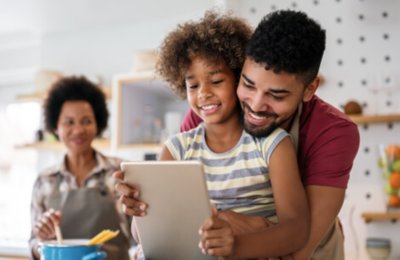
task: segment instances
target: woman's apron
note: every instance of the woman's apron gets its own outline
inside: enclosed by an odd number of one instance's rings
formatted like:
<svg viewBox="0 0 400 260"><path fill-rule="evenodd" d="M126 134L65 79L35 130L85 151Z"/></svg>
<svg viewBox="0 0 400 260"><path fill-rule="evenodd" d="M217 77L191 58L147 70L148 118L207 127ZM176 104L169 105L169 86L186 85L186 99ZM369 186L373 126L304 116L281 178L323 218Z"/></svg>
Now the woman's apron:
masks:
<svg viewBox="0 0 400 260"><path fill-rule="evenodd" d="M61 193L59 189L61 182L61 177L59 175L57 188L52 193L49 198L49 207L62 212L61 229L63 238L88 239L93 237L104 229L116 230L120 230L120 218L115 207L115 202L104 182L104 175L99 180L99 187L91 188L84 187L67 191ZM107 260L128 260L129 256L128 251L130 246L129 239L125 236L124 232L120 232L118 236L105 243L101 248L107 252ZM105 172L99 173L105 175Z"/></svg>

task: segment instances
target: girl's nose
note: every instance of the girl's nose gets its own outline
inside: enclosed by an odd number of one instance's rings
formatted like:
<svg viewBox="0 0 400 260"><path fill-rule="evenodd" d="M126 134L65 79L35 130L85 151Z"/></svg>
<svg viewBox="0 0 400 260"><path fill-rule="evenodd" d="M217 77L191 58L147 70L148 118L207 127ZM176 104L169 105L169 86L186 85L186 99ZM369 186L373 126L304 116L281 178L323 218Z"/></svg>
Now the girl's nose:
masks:
<svg viewBox="0 0 400 260"><path fill-rule="evenodd" d="M207 85L209 84L205 84L201 86L200 85L199 94L199 98L204 98L204 99L208 98L212 96L212 94L210 86Z"/></svg>

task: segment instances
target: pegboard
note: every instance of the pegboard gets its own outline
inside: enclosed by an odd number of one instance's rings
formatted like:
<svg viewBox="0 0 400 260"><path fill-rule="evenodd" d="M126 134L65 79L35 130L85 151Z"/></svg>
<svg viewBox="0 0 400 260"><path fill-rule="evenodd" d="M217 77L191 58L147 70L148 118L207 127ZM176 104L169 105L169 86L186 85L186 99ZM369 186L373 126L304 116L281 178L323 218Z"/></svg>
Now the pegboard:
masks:
<svg viewBox="0 0 400 260"><path fill-rule="evenodd" d="M324 83L317 92L320 97L337 107L342 108L349 100L355 100L362 105L364 114L384 114L395 113L400 114L400 47L400 1L390 0L306 0L298 1L276 0L228 0L225 5L236 14L247 19L254 27L269 12L282 9L287 9L304 11L311 17L320 23L327 33L327 40L326 49L320 71L324 79ZM340 217L343 223L345 234L345 241L346 259L369 259L364 246L367 237L377 237L390 238L392 245L391 259L400 259L400 223L386 222L374 222L367 224L360 218L363 211L386 211L385 196L383 189L383 179L377 163L378 159L378 145L388 143L400 143L400 123L365 124L359 124L361 140L359 152L354 162L344 204L340 213Z"/></svg>

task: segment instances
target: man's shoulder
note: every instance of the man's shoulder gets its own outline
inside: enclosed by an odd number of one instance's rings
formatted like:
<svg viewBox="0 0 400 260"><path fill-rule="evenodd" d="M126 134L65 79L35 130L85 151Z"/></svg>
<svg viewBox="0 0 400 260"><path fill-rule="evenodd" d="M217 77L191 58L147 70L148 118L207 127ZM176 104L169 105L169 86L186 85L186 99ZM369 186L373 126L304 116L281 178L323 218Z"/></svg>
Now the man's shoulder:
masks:
<svg viewBox="0 0 400 260"><path fill-rule="evenodd" d="M332 105L323 100L317 96L314 96L311 101L304 103L300 121L301 129L303 126L307 126L307 128L315 128L314 126L319 129L348 127L357 129L357 125L345 114L341 111Z"/></svg>

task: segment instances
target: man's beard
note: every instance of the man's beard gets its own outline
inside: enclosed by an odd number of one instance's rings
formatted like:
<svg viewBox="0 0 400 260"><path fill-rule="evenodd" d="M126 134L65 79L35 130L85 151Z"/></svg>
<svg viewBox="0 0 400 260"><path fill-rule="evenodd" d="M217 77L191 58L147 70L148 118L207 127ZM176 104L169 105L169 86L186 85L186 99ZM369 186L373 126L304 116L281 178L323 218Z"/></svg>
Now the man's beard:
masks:
<svg viewBox="0 0 400 260"><path fill-rule="evenodd" d="M244 119L244 113L243 115L243 124L245 131L255 137L266 137L279 127L290 119L290 117L286 118L279 122L275 121L273 121L270 125L265 127L255 126L245 120ZM278 118L278 115L274 113L262 112L254 112L245 101L240 102L242 103L243 113L247 110L252 113L258 116L265 117L269 117Z"/></svg>

